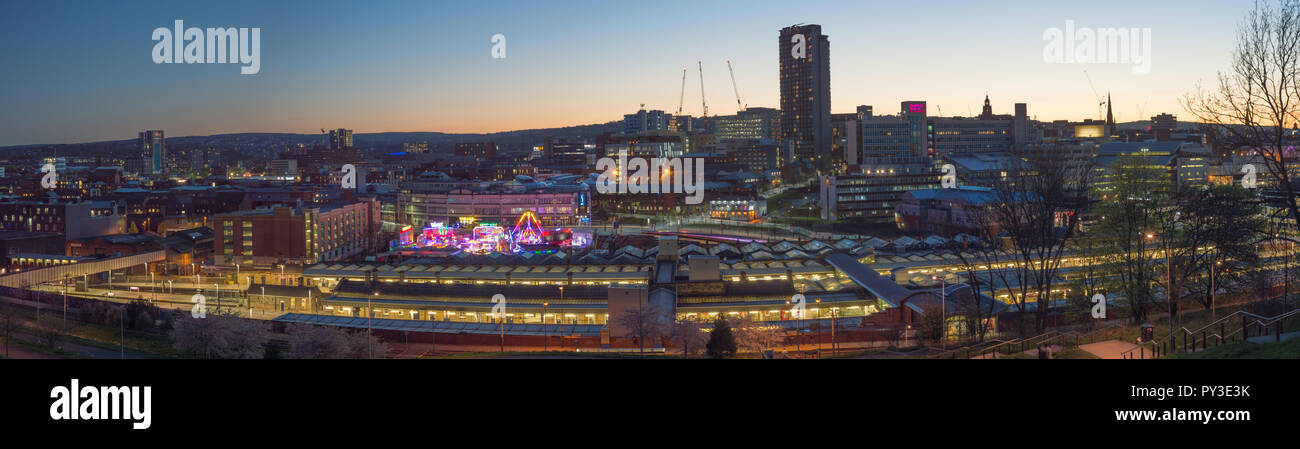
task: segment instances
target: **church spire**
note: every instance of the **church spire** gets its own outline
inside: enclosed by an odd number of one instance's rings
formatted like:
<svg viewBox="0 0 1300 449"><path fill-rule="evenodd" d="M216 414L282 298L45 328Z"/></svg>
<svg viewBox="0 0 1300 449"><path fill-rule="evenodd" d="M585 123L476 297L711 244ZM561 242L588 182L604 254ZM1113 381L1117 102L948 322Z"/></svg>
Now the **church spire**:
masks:
<svg viewBox="0 0 1300 449"><path fill-rule="evenodd" d="M986 99L985 97L982 113L980 117L982 119L991 119L993 116L990 100L988 95L986 92Z"/></svg>
<svg viewBox="0 0 1300 449"><path fill-rule="evenodd" d="M1108 93L1106 102L1107 110L1105 126L1107 137L1115 136L1115 123L1113 115L1112 103L1110 91Z"/></svg>

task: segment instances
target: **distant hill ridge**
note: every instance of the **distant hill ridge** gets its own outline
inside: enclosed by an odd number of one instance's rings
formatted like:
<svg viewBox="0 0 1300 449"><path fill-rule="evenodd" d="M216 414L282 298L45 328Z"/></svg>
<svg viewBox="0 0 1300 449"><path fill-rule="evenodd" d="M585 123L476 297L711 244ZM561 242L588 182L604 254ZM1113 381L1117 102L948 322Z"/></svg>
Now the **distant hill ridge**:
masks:
<svg viewBox="0 0 1300 449"><path fill-rule="evenodd" d="M417 132L354 133L354 144L359 147L382 145L394 145L406 142L428 142L432 144L443 144L487 140L508 145L541 139L552 136L563 137L586 138L604 133L622 131L621 122L580 125L567 127L518 130L478 134L468 133ZM264 144L275 142L293 144L297 143L308 144L324 143L327 136L322 134L276 133L228 133L203 136L188 136L166 137L167 144L184 147L210 146L217 147L235 147ZM53 146L73 150L83 147L99 147L104 150L133 149L137 139L130 139L92 142L49 144L35 144L0 147L0 151L47 148Z"/></svg>

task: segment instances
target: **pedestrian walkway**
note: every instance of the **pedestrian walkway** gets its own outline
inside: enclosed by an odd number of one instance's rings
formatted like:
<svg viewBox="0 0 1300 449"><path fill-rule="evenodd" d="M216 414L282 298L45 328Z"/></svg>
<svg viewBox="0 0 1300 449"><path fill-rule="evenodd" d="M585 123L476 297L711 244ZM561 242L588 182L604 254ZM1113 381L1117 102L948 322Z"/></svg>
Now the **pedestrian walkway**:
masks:
<svg viewBox="0 0 1300 449"><path fill-rule="evenodd" d="M1079 348L1096 356L1102 359L1123 359L1122 353L1138 348L1136 344L1118 340L1109 340L1095 343L1080 345Z"/></svg>

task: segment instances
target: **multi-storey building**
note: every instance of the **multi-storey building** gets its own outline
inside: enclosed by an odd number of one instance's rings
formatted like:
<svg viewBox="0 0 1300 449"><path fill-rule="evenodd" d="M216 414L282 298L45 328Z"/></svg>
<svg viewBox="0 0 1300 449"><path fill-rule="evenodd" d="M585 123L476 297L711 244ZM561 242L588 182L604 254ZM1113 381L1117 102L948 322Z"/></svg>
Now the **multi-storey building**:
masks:
<svg viewBox="0 0 1300 449"><path fill-rule="evenodd" d="M161 176L166 174L167 153L166 152L164 132L161 130L148 130L139 132L137 144L141 160L144 161L141 165L141 174L156 175Z"/></svg>
<svg viewBox="0 0 1300 449"><path fill-rule="evenodd" d="M417 191L405 190L397 195L397 223L419 227L427 226L433 222L468 225L476 223L493 223L513 225L517 219L526 212L532 211L544 225L574 225L580 222L580 212L587 201L587 192L567 189L543 190L539 192L500 192L473 190L466 188L459 188L448 191Z"/></svg>
<svg viewBox="0 0 1300 449"><path fill-rule="evenodd" d="M353 140L353 130L343 128L331 130L329 134L328 149L333 150L348 149L354 147Z"/></svg>
<svg viewBox="0 0 1300 449"><path fill-rule="evenodd" d="M879 158L875 166L865 166L863 171L837 176L823 176L819 182L819 204L821 208L821 218L828 220L851 220L881 223L893 222L898 200L904 192L939 187L940 174L934 168L933 163L924 157Z"/></svg>
<svg viewBox="0 0 1300 449"><path fill-rule="evenodd" d="M820 25L798 25L784 28L780 31L779 40L781 132L783 140L793 141L794 157L815 162L817 167L824 169L830 167L831 142L829 41L827 36L822 33Z"/></svg>
<svg viewBox="0 0 1300 449"><path fill-rule="evenodd" d="M33 232L52 232L62 234L65 239L75 239L89 236L115 234L123 232L125 214L121 205L114 201L52 202L24 201L0 202L0 230L28 231Z"/></svg>
<svg viewBox="0 0 1300 449"><path fill-rule="evenodd" d="M454 152L456 156L464 156L473 158L479 161L491 161L497 157L497 145L493 142L476 142L474 143L456 143Z"/></svg>
<svg viewBox="0 0 1300 449"><path fill-rule="evenodd" d="M380 227L380 213L377 201L370 199L295 207L285 206L247 210L217 215L214 219L214 263L221 265L266 266L282 263L309 264L324 261L340 260L370 252L375 248Z"/></svg>
<svg viewBox="0 0 1300 449"><path fill-rule="evenodd" d="M716 117L713 122L715 127L714 134L718 142L725 142L729 140L748 140L767 139L780 140L780 111L772 108L765 108L755 107L739 111L736 115Z"/></svg>
<svg viewBox="0 0 1300 449"><path fill-rule="evenodd" d="M623 134L633 134L657 131L668 131L672 120L672 115L668 114L661 110L650 110L640 109L637 113L624 115L623 128Z"/></svg>

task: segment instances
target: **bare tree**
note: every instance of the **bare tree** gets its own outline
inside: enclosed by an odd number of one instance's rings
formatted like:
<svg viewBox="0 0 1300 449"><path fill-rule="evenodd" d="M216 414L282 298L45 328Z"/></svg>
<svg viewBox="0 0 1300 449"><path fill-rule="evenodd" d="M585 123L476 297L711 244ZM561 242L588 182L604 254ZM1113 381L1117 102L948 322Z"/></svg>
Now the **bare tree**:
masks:
<svg viewBox="0 0 1300 449"><path fill-rule="evenodd" d="M1062 267L1062 258L1077 229L1079 215L1089 206L1088 192L1092 185L1091 158L1076 158L1062 146L1044 148L1024 158L1023 163L1006 168L1008 175L994 182L992 190L994 198L989 208L990 221L996 223L1001 232L1001 248L1009 257L1009 263L1000 268L988 267L996 284L1006 289L1011 300L1023 317L1028 313L1027 302L1035 301L1036 329L1041 332L1045 327L1050 308L1051 293ZM1019 327L1022 335L1026 333L1026 320L1021 318Z"/></svg>
<svg viewBox="0 0 1300 449"><path fill-rule="evenodd" d="M1130 315L1136 324L1144 322L1154 299L1153 284L1159 276L1155 237L1160 223L1159 211L1169 207L1168 195L1172 184L1166 171L1153 163L1148 156L1121 156L1111 165L1105 187L1097 189L1096 195L1098 202L1093 212L1098 222L1089 229L1086 238L1091 239L1100 249L1096 262L1102 267L1102 271L1113 278L1130 309Z"/></svg>
<svg viewBox="0 0 1300 449"><path fill-rule="evenodd" d="M5 342L5 357L9 358L9 343L13 332L15 328L14 317L14 312L8 303L0 302L0 329L3 333L3 337Z"/></svg>
<svg viewBox="0 0 1300 449"><path fill-rule="evenodd" d="M1258 2L1239 24L1236 43L1228 70L1220 72L1215 86L1206 87L1198 83L1196 89L1181 100L1182 105L1198 121L1206 124L1217 144L1217 152L1229 153L1244 149L1258 156L1272 181L1268 187L1276 193L1270 195L1292 224L1292 231L1300 226L1300 189L1290 169L1298 161L1295 153L1287 150L1286 127L1300 122L1300 0L1279 0L1275 2ZM1284 237L1294 241L1293 232Z"/></svg>
<svg viewBox="0 0 1300 449"><path fill-rule="evenodd" d="M966 213L971 225L971 230L979 241L967 241L965 247L956 253L965 273L966 282L976 300L969 309L962 311L966 317L969 336L976 341L984 341L990 329L989 323L996 309L997 289L991 271L1011 260L1010 254L1002 250L998 236L999 232L995 213L987 205L974 208ZM979 301L980 296L986 294L995 301Z"/></svg>
<svg viewBox="0 0 1300 449"><path fill-rule="evenodd" d="M627 334L623 337L636 339L640 352L644 353L645 346L647 339L655 340L665 336L666 327L657 309L652 306L643 306L645 307L629 308L617 318L621 325L627 329Z"/></svg>
<svg viewBox="0 0 1300 449"><path fill-rule="evenodd" d="M702 351L708 339L708 335L706 331L707 324L693 318L688 317L684 317L676 320L669 326L668 333L669 338L681 349L683 356L688 358L693 357Z"/></svg>

